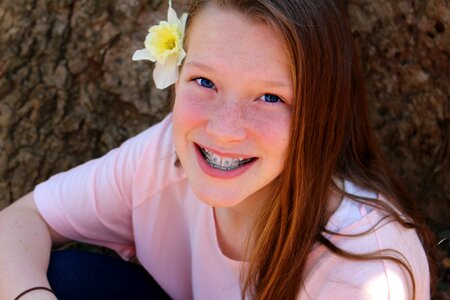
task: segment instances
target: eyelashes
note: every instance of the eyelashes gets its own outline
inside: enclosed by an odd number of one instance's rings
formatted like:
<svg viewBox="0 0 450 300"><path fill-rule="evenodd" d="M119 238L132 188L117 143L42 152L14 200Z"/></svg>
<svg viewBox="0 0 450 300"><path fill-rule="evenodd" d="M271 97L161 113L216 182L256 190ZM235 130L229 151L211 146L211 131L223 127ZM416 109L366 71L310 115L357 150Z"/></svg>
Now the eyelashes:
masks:
<svg viewBox="0 0 450 300"><path fill-rule="evenodd" d="M266 93L265 94L258 98L256 98L265 101L263 102L270 103L286 103L282 98L274 94ZM197 77L193 79L200 87L208 89L216 89L216 87L214 83L210 80L206 78L202 77Z"/></svg>
<svg viewBox="0 0 450 300"><path fill-rule="evenodd" d="M281 98L276 95L272 94L265 94L259 98L262 98L265 102L272 103L277 103L282 102L280 103L285 103Z"/></svg>
<svg viewBox="0 0 450 300"><path fill-rule="evenodd" d="M197 82L198 86L199 85L205 88L211 89L216 87L215 86L213 82L205 78L201 77L193 79Z"/></svg>

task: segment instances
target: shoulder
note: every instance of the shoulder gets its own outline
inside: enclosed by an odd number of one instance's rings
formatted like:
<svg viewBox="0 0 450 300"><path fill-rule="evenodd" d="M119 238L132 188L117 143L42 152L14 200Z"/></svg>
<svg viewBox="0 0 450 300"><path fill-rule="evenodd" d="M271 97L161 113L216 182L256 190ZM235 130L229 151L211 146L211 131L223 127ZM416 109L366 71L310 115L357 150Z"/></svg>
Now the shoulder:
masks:
<svg viewBox="0 0 450 300"><path fill-rule="evenodd" d="M172 116L170 113L164 120L141 133L135 137L134 143L138 144L139 151L138 158L136 162L136 170L133 177L132 191L134 206L136 206L158 194L170 189L176 189L180 182L184 181L186 177L182 167L176 167L177 157L173 141L172 124Z"/></svg>
<svg viewBox="0 0 450 300"><path fill-rule="evenodd" d="M125 147L132 146L136 148L137 154L141 155L148 154L158 155L158 151L151 151L160 149L159 150L163 151L171 149L172 139L172 114L168 114L164 119L148 128L135 136L125 141L118 149Z"/></svg>
<svg viewBox="0 0 450 300"><path fill-rule="evenodd" d="M412 299L412 286L407 272L394 262L383 260L371 260L361 261L348 259L329 253L323 253L315 259L307 277L301 290L300 295L305 295L303 299L311 299L318 300L333 299L384 300L393 299L404 300L408 300ZM423 297L417 299L428 299Z"/></svg>
<svg viewBox="0 0 450 300"><path fill-rule="evenodd" d="M414 229L407 229L378 209L366 206L346 198L330 220L326 227L339 234L331 234L326 236L334 245L347 252L360 255L372 255L385 256L384 259L371 259L353 260L336 255L322 245L318 245L311 254L308 264L305 286L305 292L309 291L314 297L309 299L343 299L347 298L356 299L412 299L412 282L407 269L391 258L397 259L402 262L411 270L416 287L416 299L429 299L429 273L426 255L417 234ZM362 189L351 183L346 183L346 191L357 196L380 199L380 196L373 192Z"/></svg>

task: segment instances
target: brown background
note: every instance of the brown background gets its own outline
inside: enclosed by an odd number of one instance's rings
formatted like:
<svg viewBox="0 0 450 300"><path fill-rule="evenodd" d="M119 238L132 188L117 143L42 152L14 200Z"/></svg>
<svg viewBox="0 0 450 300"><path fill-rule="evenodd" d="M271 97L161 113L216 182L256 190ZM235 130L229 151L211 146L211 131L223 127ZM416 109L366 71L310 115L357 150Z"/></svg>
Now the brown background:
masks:
<svg viewBox="0 0 450 300"><path fill-rule="evenodd" d="M133 51L142 48L148 26L166 18L167 2L155 0L104 1L94 0L18 0L14 1L0 0L0 209L6 206L52 174L65 170L104 153L162 118L168 110L167 99L171 92L155 90L151 78L153 64L145 62L131 62ZM395 173L404 180L412 192L417 196L419 205L440 238L449 237L450 217L449 135L450 107L449 96L450 0L351 0L347 2L355 37L361 50L369 96L370 115L378 138ZM440 245L441 261L441 291L447 290L450 263L448 242ZM179 13L185 9L184 1L175 1L174 6ZM450 299L447 294L441 293L442 299Z"/></svg>

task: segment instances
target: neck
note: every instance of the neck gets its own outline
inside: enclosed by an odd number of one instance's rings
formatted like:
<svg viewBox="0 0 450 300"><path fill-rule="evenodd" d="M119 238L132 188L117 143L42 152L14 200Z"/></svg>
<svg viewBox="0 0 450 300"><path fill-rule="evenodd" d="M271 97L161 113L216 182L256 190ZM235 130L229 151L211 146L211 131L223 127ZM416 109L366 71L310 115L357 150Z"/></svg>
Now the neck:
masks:
<svg viewBox="0 0 450 300"><path fill-rule="evenodd" d="M266 200L267 196L262 196L260 192L258 195L254 195L237 205L232 207L214 207L217 237L221 249L224 255L231 259L241 261L245 261L245 249L248 237L252 237L249 234L253 226L258 215L259 210ZM251 247L252 240L250 238L249 247Z"/></svg>
<svg viewBox="0 0 450 300"><path fill-rule="evenodd" d="M235 260L242 261L246 260L245 254L247 239L250 238L248 247L251 247L253 241L250 232L258 216L260 209L269 198L270 193L266 191L261 191L232 207L214 207L214 214L216 227L217 237L222 253L229 258ZM343 196L340 190L344 191L344 184L342 179L332 178L339 190L332 189L330 186L328 198L329 199L326 214L327 219L334 213L341 203Z"/></svg>

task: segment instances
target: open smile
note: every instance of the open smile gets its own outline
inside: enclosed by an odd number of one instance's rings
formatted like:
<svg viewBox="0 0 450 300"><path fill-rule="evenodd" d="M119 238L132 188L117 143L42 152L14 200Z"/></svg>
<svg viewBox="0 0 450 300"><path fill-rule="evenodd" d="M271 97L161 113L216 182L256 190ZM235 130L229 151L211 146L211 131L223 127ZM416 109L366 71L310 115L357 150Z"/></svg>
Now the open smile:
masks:
<svg viewBox="0 0 450 300"><path fill-rule="evenodd" d="M223 157L213 152L201 147L199 147L199 149L203 157L210 166L224 171L228 171L236 169L250 162L256 158L247 158L245 159L241 157L239 158Z"/></svg>
<svg viewBox="0 0 450 300"><path fill-rule="evenodd" d="M196 147L206 163L211 167L218 170L225 171L233 171L254 161L258 158L254 157L232 157L221 155L209 149L204 148L196 144Z"/></svg>

